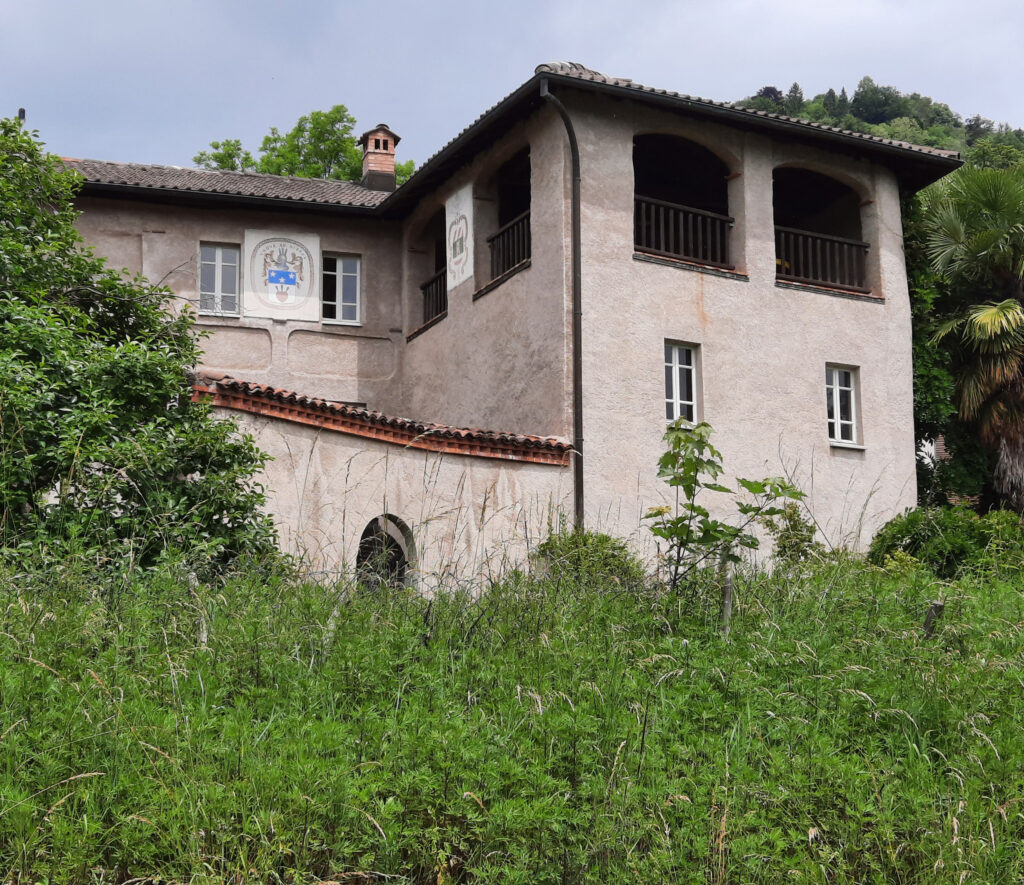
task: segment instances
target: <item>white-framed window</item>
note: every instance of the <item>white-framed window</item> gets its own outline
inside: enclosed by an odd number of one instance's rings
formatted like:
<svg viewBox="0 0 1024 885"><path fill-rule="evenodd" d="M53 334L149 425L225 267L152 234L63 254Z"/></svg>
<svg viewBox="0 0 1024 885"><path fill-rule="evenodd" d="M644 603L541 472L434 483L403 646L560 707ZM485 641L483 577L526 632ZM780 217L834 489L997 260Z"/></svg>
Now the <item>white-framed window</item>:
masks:
<svg viewBox="0 0 1024 885"><path fill-rule="evenodd" d="M694 345L665 341L665 389L666 419L670 422L682 417L693 424L699 420L698 398L699 384L698 347Z"/></svg>
<svg viewBox="0 0 1024 885"><path fill-rule="evenodd" d="M831 442L837 444L858 445L860 441L858 414L859 406L858 400L859 374L856 367L827 364L825 370L828 437Z"/></svg>
<svg viewBox="0 0 1024 885"><path fill-rule="evenodd" d="M326 322L357 324L361 323L361 263L359 257L325 253L322 257L323 264L321 293L322 319Z"/></svg>
<svg viewBox="0 0 1024 885"><path fill-rule="evenodd" d="M200 293L199 310L200 314L225 315L239 315L239 260L240 250L239 245L206 243L200 243L200 264L199 287Z"/></svg>

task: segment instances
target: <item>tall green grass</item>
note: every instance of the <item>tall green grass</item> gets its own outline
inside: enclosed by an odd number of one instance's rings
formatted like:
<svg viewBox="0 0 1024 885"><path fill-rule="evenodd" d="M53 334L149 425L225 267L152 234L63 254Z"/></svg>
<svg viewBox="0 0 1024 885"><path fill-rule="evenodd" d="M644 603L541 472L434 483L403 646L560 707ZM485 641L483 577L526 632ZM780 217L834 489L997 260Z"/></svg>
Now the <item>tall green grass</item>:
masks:
<svg viewBox="0 0 1024 885"><path fill-rule="evenodd" d="M912 564L883 570L837 559L793 572L737 577L737 608L728 641L717 632L717 608L657 591L637 591L589 577L585 585L555 569L541 580L515 575L477 599L458 594L425 600L405 591L358 594L249 569L218 585L198 585L172 570L138 576L114 595L94 573L68 568L4 574L0 615L0 882L121 883L136 877L179 882L629 882L1012 883L1024 877L1024 601L1015 577L971 577L946 585ZM941 596L947 608L933 639L919 628L930 601Z"/></svg>

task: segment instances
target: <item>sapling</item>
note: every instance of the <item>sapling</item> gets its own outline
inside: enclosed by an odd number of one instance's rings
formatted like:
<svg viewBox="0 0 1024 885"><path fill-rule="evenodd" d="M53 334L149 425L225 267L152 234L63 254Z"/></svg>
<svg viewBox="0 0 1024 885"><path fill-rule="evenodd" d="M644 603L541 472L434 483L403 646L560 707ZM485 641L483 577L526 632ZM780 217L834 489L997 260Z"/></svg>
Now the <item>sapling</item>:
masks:
<svg viewBox="0 0 1024 885"><path fill-rule="evenodd" d="M674 505L651 508L643 518L649 520L652 533L668 542L666 557L669 570L668 585L677 592L683 579L707 561L717 557L722 572L741 560L739 549L757 549L760 540L749 530L755 522L784 514L785 508L778 503L803 498L804 494L786 479L776 477L754 480L737 478L736 483L753 498L749 501L734 499L738 517L737 525L717 519L697 499L702 492L715 492L735 496L740 493L717 481L723 472L721 453L709 442L713 427L704 422L693 425L681 418L668 425L664 438L668 448L659 460L659 475L677 492ZM722 626L726 633L731 612L731 592L727 589L723 591ZM723 589L731 588L731 581L722 580Z"/></svg>

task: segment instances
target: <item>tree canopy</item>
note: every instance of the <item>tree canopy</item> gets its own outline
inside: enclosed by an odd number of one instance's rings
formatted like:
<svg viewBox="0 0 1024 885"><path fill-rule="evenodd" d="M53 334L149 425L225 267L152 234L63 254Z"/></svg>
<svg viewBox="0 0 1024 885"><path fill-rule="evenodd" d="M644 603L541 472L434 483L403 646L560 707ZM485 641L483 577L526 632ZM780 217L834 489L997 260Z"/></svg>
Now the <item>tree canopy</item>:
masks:
<svg viewBox="0 0 1024 885"><path fill-rule="evenodd" d="M762 87L753 95L736 103L744 107L785 114L850 130L872 134L886 138L969 153L975 150L987 160L986 165L1008 164L1007 155L1017 150L1024 152L1024 131L1004 124L999 126L978 114L965 119L952 111L947 105L915 92L906 94L891 86L876 83L873 78L865 76L859 82L851 100L844 87L837 93L833 87L811 98L805 98L799 83L793 83L787 93L772 85Z"/></svg>
<svg viewBox="0 0 1024 885"><path fill-rule="evenodd" d="M253 477L264 461L250 439L237 436L231 423L214 420L207 405L191 403L190 371L200 357L191 310L172 310L170 291L110 270L83 245L73 225L77 216L72 202L81 180L46 153L18 121L0 122L0 331L5 345L0 355L0 552L41 546L84 550L97 557L145 563L173 553L198 553L206 563L224 563L242 553L269 553L275 540L271 522L261 512L264 497Z"/></svg>
<svg viewBox="0 0 1024 885"><path fill-rule="evenodd" d="M319 178L358 181L362 178L362 155L353 133L356 122L345 106L339 104L326 111L315 110L301 117L288 132L282 133L274 126L264 138L257 157L244 148L238 138L211 142L209 150L199 151L192 161L203 168L239 171L253 171L306 178ZM402 184L414 171L414 161L396 164L396 184Z"/></svg>

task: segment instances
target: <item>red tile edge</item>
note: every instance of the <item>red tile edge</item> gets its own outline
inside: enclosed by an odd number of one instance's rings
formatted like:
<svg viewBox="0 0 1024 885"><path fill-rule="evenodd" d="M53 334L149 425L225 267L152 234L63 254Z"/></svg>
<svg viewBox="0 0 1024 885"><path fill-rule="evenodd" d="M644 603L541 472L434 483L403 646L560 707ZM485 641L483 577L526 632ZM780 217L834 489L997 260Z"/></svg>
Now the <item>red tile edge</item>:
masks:
<svg viewBox="0 0 1024 885"><path fill-rule="evenodd" d="M213 406L291 422L387 443L439 453L564 466L569 464L571 445L557 439L508 434L442 425L420 423L342 404L300 395L293 392L229 378L202 378L193 385L192 401L209 400Z"/></svg>

